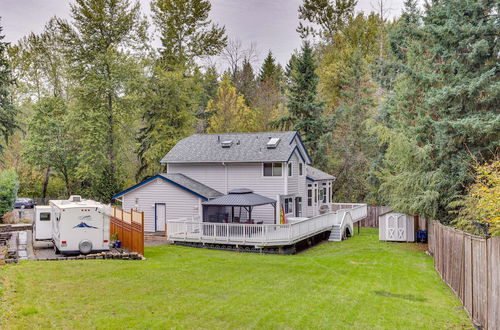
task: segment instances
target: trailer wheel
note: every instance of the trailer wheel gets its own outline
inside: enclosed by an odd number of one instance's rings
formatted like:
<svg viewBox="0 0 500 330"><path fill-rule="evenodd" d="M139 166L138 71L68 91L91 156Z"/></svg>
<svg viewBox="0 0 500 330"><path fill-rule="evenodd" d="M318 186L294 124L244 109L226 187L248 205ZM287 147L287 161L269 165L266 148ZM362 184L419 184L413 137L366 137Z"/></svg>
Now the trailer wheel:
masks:
<svg viewBox="0 0 500 330"><path fill-rule="evenodd" d="M84 240L79 243L79 250L81 254L89 254L92 250L92 243L88 240Z"/></svg>

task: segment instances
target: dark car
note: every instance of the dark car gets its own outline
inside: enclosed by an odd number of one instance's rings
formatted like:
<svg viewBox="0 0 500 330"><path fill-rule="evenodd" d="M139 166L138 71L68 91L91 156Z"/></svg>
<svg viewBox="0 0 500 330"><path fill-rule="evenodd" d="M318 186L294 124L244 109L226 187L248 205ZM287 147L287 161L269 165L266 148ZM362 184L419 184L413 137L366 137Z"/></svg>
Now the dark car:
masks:
<svg viewBox="0 0 500 330"><path fill-rule="evenodd" d="M37 204L36 203L33 199L27 198L16 198L14 205L14 208L18 209L25 208L35 208L33 207Z"/></svg>

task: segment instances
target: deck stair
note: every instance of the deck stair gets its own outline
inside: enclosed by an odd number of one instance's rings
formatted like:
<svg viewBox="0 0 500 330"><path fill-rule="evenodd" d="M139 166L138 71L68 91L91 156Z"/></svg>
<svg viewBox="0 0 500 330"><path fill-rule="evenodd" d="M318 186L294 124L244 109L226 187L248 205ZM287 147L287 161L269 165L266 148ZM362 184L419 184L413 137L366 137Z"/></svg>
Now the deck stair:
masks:
<svg viewBox="0 0 500 330"><path fill-rule="evenodd" d="M337 242L342 240L342 237L341 226L337 224L335 225L334 225L330 234L328 241L335 241Z"/></svg>

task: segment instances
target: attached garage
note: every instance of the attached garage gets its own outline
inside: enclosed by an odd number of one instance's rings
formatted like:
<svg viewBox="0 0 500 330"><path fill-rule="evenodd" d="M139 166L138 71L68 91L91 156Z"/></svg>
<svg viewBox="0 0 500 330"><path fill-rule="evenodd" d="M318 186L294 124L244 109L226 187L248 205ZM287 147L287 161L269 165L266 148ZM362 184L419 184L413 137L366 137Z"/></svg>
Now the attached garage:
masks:
<svg viewBox="0 0 500 330"><path fill-rule="evenodd" d="M409 215L404 214L400 213L390 212L379 216L379 240L386 241L394 241L413 242L415 241L416 223L414 217Z"/></svg>
<svg viewBox="0 0 500 330"><path fill-rule="evenodd" d="M194 219L201 219L202 213L201 202L217 197L224 195L223 194L184 175L179 173L169 173L167 174L158 174L113 196L114 199L121 200L123 209L127 211L133 209L144 212L145 226L145 232L164 232L166 228L166 221L181 218Z"/></svg>

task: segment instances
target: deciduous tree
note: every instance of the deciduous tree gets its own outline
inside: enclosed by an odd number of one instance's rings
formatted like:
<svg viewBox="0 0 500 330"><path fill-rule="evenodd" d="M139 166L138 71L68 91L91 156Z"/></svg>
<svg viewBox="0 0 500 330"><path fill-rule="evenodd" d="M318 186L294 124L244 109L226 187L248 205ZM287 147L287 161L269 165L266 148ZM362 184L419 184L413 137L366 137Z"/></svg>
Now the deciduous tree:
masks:
<svg viewBox="0 0 500 330"><path fill-rule="evenodd" d="M225 31L225 27L221 27L214 23L208 18L211 8L210 0L155 0L151 2L151 7L153 14L153 20L157 29L160 33L160 37L162 44L160 51L163 64L165 69L172 70L187 65L188 67L193 64L194 60L201 57L218 55L226 45L227 41L227 37Z"/></svg>
<svg viewBox="0 0 500 330"><path fill-rule="evenodd" d="M240 132L251 132L255 131L256 125L256 119L255 112L250 109L245 103L244 96L240 95L232 84L229 73L226 73L221 82L214 99L209 102L206 111L211 114L209 121L208 132L213 133Z"/></svg>
<svg viewBox="0 0 500 330"><path fill-rule="evenodd" d="M134 149L134 130L128 130L130 123L137 120L138 112L135 104L130 102L129 96L132 82L143 74L140 62L145 43L147 26L140 14L140 8L138 3L131 5L128 0L77 0L71 7L72 22L59 20L59 27L63 36L64 50L70 65L71 78L78 82L72 91L74 102L72 106L73 126L81 147L77 173L88 194L107 202L122 186L122 171L131 162L128 152Z"/></svg>

